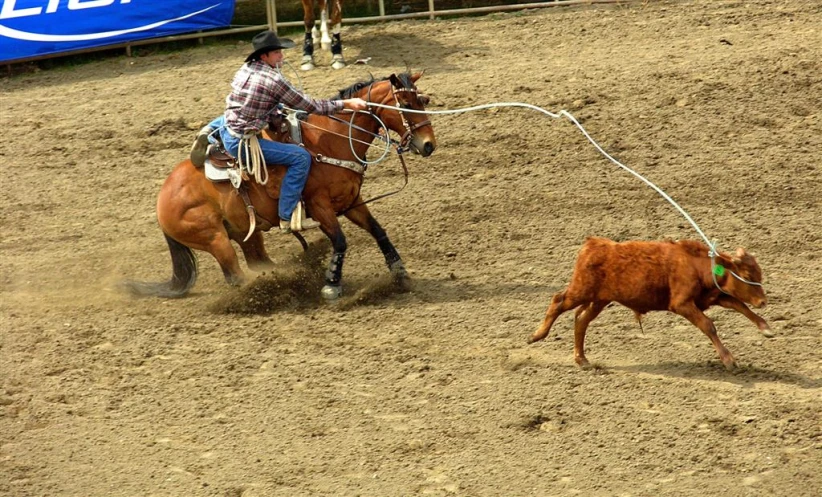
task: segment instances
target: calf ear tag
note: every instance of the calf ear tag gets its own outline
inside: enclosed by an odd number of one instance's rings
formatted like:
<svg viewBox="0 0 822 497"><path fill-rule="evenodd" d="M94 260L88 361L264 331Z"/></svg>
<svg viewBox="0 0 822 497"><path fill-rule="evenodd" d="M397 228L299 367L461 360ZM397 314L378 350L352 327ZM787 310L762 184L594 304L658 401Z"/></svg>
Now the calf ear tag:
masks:
<svg viewBox="0 0 822 497"><path fill-rule="evenodd" d="M715 265L713 269L713 274L720 277L724 275L725 274L725 270L724 266L720 265Z"/></svg>

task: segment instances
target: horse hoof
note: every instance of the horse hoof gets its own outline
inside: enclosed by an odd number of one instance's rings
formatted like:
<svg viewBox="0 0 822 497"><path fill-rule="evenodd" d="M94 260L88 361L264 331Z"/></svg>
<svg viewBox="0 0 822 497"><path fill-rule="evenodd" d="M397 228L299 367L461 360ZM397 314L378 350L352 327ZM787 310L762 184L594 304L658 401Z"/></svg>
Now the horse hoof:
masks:
<svg viewBox="0 0 822 497"><path fill-rule="evenodd" d="M302 60L301 63L300 69L304 71L306 71L314 69L315 65L314 64L313 57L310 55L304 55Z"/></svg>
<svg viewBox="0 0 822 497"><path fill-rule="evenodd" d="M344 61L340 60L338 61L334 61L331 66L334 69L341 69L345 67L346 65Z"/></svg>
<svg viewBox="0 0 822 497"><path fill-rule="evenodd" d="M327 301L332 301L336 300L342 296L342 287L340 286L325 285L322 289L321 292L322 297Z"/></svg>

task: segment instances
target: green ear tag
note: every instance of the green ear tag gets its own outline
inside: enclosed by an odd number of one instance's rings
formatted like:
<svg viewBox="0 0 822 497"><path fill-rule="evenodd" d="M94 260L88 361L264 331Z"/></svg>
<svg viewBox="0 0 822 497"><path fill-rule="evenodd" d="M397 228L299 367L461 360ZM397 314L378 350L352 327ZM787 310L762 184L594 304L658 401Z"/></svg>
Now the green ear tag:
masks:
<svg viewBox="0 0 822 497"><path fill-rule="evenodd" d="M720 277L724 275L725 274L725 270L724 266L720 265L715 265L713 269L713 274Z"/></svg>

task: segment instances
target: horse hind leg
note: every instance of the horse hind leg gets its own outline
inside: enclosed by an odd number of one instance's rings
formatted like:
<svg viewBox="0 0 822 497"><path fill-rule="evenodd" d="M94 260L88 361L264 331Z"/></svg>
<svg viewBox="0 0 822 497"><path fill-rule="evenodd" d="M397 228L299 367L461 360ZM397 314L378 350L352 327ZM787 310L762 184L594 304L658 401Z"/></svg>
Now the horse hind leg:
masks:
<svg viewBox="0 0 822 497"><path fill-rule="evenodd" d="M340 0L335 0L332 8L331 21L333 37L333 40L330 40L330 44L332 55L332 69L340 69L346 66L342 52L341 29L342 16Z"/></svg>
<svg viewBox="0 0 822 497"><path fill-rule="evenodd" d="M300 67L301 70L306 71L312 70L315 67L313 55L314 51L314 44L313 44L310 31L305 32L305 37L303 47L303 55Z"/></svg>
<svg viewBox="0 0 822 497"><path fill-rule="evenodd" d="M181 298L188 294L196 281L198 272L196 257L190 248L175 240L164 233L165 238L168 245L172 261L172 275L170 280L166 282L147 282L125 281L123 285L127 291L136 296L155 296L165 298Z"/></svg>
<svg viewBox="0 0 822 497"><path fill-rule="evenodd" d="M329 19L328 10L326 6L326 2L321 0L319 3L320 17L321 19L319 32L320 36L320 41L322 49L327 50L331 47L332 41L329 35ZM332 9L336 12L340 7L340 0L332 0L333 4ZM315 43L317 41L315 36Z"/></svg>
<svg viewBox="0 0 822 497"><path fill-rule="evenodd" d="M270 270L274 267L274 263L268 255L265 249L262 232L256 230L246 242L241 239L235 239L240 247L246 260L248 267L255 271L263 271Z"/></svg>
<svg viewBox="0 0 822 497"><path fill-rule="evenodd" d="M300 68L305 71L311 70L315 67L313 58L314 50L314 45L317 43L315 39L320 35L315 25L314 8L312 0L303 0L305 34L303 46L303 56ZM317 34L313 35L315 31Z"/></svg>

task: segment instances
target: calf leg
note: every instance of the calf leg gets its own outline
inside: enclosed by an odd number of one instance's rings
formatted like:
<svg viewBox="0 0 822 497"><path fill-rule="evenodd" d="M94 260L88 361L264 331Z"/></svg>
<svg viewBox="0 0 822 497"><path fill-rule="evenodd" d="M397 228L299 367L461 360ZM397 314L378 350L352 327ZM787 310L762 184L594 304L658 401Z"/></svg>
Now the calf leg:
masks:
<svg viewBox="0 0 822 497"><path fill-rule="evenodd" d="M579 307L575 313L574 334L574 358L576 363L581 367L585 368L589 367L589 363L584 354L584 345L585 335L589 324L600 314L603 309L607 306L608 302L593 302L588 305Z"/></svg>
<svg viewBox="0 0 822 497"><path fill-rule="evenodd" d="M723 295L718 298L717 304L726 308L738 311L746 317L757 326L764 336L770 338L774 336L767 322L762 318L747 307L744 303L733 297L725 295Z"/></svg>
<svg viewBox="0 0 822 497"><path fill-rule="evenodd" d="M735 360L730 352L722 343L717 335L715 326L712 320L705 315L694 303L688 303L674 308L672 311L684 317L700 329L710 339L726 369L733 370L736 366Z"/></svg>
<svg viewBox="0 0 822 497"><path fill-rule="evenodd" d="M532 343L544 339L548 334L554 322L561 314L578 306L587 302L578 301L568 298L567 288L565 291L559 292L554 295L542 323L536 332L529 338L528 343Z"/></svg>
<svg viewBox="0 0 822 497"><path fill-rule="evenodd" d="M370 233L377 243L385 259L386 264L396 284L401 288L405 290L409 290L410 280L407 271L402 260L395 247L388 237L385 231L373 216L365 205L360 205L346 212L345 216L355 224Z"/></svg>

